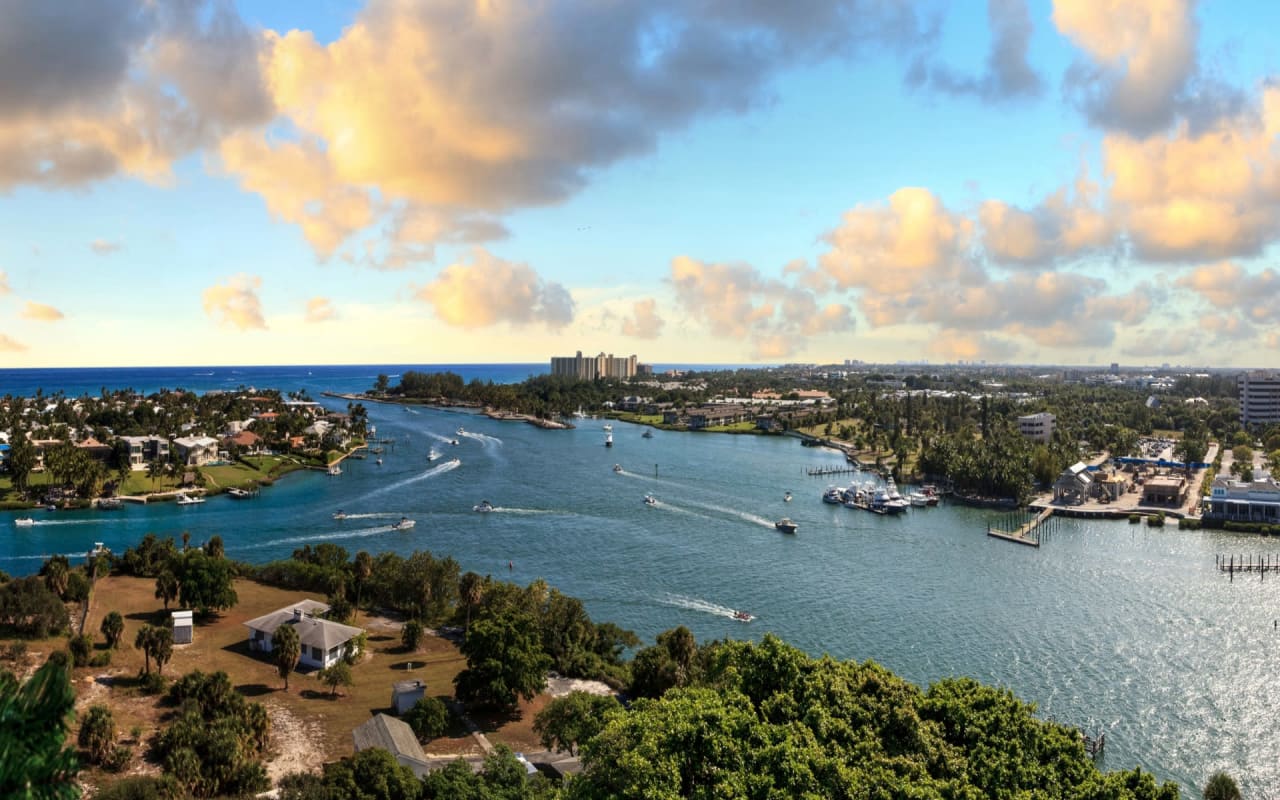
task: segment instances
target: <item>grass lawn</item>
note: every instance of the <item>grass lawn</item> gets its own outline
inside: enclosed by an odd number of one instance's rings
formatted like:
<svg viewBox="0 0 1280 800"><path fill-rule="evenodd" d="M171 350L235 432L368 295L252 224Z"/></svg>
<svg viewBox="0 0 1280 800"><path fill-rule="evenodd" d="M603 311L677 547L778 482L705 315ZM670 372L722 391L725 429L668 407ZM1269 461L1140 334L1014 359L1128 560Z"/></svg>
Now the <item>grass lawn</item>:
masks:
<svg viewBox="0 0 1280 800"><path fill-rule="evenodd" d="M753 419L752 421L746 421L726 425L708 426L705 430L709 432L744 433L749 433L757 430L756 424Z"/></svg>

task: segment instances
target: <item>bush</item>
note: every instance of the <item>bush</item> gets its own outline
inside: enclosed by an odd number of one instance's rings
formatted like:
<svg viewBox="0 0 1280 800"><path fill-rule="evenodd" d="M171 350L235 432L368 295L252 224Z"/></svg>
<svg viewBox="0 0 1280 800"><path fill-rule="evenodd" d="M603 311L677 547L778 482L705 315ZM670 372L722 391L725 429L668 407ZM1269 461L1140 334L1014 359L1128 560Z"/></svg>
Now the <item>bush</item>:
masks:
<svg viewBox="0 0 1280 800"><path fill-rule="evenodd" d="M1155 515L1148 517L1147 522L1148 526L1153 527L1163 527L1165 522L1165 518L1162 512Z"/></svg>
<svg viewBox="0 0 1280 800"><path fill-rule="evenodd" d="M1192 518L1183 518L1179 520L1179 529L1192 530L1197 530L1201 529L1201 520Z"/></svg>
<svg viewBox="0 0 1280 800"><path fill-rule="evenodd" d="M102 789L96 795L96 800L175 800L183 795L171 776L156 777L144 776L125 778Z"/></svg>
<svg viewBox="0 0 1280 800"><path fill-rule="evenodd" d="M1128 522L1131 524L1138 524L1141 520L1141 515L1136 513L1131 513L1128 517Z"/></svg>
<svg viewBox="0 0 1280 800"><path fill-rule="evenodd" d="M88 665L93 646L92 637L86 634L79 634L71 637L68 644L68 649L72 658L72 662L75 667L83 667Z"/></svg>
<svg viewBox="0 0 1280 800"><path fill-rule="evenodd" d="M419 739L424 741L438 737L446 733L451 723L451 714L445 703L439 697L422 697L403 716L403 720L412 728Z"/></svg>
<svg viewBox="0 0 1280 800"><path fill-rule="evenodd" d="M85 573L77 569L68 573L66 589L62 598L68 602L83 602L88 599L91 588L91 583Z"/></svg>
<svg viewBox="0 0 1280 800"><path fill-rule="evenodd" d="M123 745L116 745L102 762L103 768L111 772L120 772L126 769L132 761L133 755L133 748Z"/></svg>
<svg viewBox="0 0 1280 800"><path fill-rule="evenodd" d="M158 672L151 672L143 675L140 680L139 687L142 693L149 695L157 695L164 692L168 684L167 680Z"/></svg>
<svg viewBox="0 0 1280 800"><path fill-rule="evenodd" d="M425 632L422 623L415 619L412 619L405 623L402 629L402 643L405 649L412 652L417 650L421 644Z"/></svg>
<svg viewBox="0 0 1280 800"><path fill-rule="evenodd" d="M111 662L111 650L104 650L93 655L88 662L89 666L99 668L109 666Z"/></svg>
<svg viewBox="0 0 1280 800"><path fill-rule="evenodd" d="M93 705L89 710L81 725L78 737L78 744L87 751L90 763L103 764L111 756L115 737L115 726L111 710L106 705Z"/></svg>
<svg viewBox="0 0 1280 800"><path fill-rule="evenodd" d="M4 660L15 661L25 660L27 654L28 646L25 642L18 641L10 643L5 649L3 655Z"/></svg>
<svg viewBox="0 0 1280 800"><path fill-rule="evenodd" d="M68 628L70 624L68 612L59 597L49 590L43 579L37 576L30 576L0 584L0 627L8 627L21 636L29 638L45 638L50 635L60 633Z"/></svg>

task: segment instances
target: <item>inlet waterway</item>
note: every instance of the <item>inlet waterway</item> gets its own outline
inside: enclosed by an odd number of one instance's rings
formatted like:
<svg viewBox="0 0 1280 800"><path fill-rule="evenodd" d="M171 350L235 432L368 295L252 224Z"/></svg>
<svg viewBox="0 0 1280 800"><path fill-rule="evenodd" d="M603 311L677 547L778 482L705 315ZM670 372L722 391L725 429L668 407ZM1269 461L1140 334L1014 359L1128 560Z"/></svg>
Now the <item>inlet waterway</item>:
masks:
<svg viewBox="0 0 1280 800"><path fill-rule="evenodd" d="M988 538L984 529L999 513L946 505L886 518L819 502L832 477L807 477L805 469L841 463L839 453L802 447L790 438L674 433L614 423L613 448L604 447L603 420L582 420L574 431L552 431L445 410L370 405L370 419L387 443L382 459L348 460L337 478L319 472L293 473L248 502L219 497L199 506L131 505L114 512L23 512L0 515L0 568L12 574L32 573L50 553L82 554L99 541L119 552L148 532L177 537L189 530L195 543L220 534L230 556L253 563L282 558L307 543L334 542L352 552L425 549L455 558L464 569L524 583L539 577L584 601L593 618L628 626L650 643L656 633L683 623L702 641L727 637L756 639L770 631L813 654L878 662L922 686L947 676L968 676L1010 689L1049 717L1108 735L1104 768L1140 766L1196 795L1211 771L1226 768L1248 794L1271 788L1280 777L1280 753L1272 678L1280 649L1280 580L1244 576L1230 582L1214 568L1215 553L1280 553L1266 538L1101 521L1063 520L1039 550ZM796 536L779 534L772 523L787 515L800 525ZM388 527L404 515L418 524L404 533ZM731 618L735 608L757 616L747 625ZM487 498L497 510L476 514L472 506ZM32 527L14 527L13 518L31 515Z"/></svg>

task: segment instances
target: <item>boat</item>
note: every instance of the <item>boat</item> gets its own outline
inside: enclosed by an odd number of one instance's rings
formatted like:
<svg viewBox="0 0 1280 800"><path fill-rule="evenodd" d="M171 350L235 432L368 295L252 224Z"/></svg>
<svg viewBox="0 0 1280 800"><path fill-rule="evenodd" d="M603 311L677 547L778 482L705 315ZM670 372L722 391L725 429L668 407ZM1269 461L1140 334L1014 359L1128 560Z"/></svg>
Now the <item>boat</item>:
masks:
<svg viewBox="0 0 1280 800"><path fill-rule="evenodd" d="M400 521L394 523L389 527L393 530L405 530L415 527L416 521L403 516Z"/></svg>
<svg viewBox="0 0 1280 800"><path fill-rule="evenodd" d="M328 468L327 474L330 476L340 476L342 473L340 466L335 465Z"/></svg>
<svg viewBox="0 0 1280 800"><path fill-rule="evenodd" d="M103 542L95 542L93 549L88 552L88 556L92 558L110 554L110 548L106 547Z"/></svg>
<svg viewBox="0 0 1280 800"><path fill-rule="evenodd" d="M20 527L27 527L34 526L35 522L32 518L28 517L18 518L14 520L14 525Z"/></svg>
<svg viewBox="0 0 1280 800"><path fill-rule="evenodd" d="M201 504L205 502L204 497L192 496L180 493L176 497L176 505L188 505Z"/></svg>
<svg viewBox="0 0 1280 800"><path fill-rule="evenodd" d="M798 528L797 524L792 521L788 518L784 518L775 523L775 528L781 532L789 534L795 534Z"/></svg>
<svg viewBox="0 0 1280 800"><path fill-rule="evenodd" d="M464 428L460 426L456 431L456 436L460 437L466 435Z"/></svg>
<svg viewBox="0 0 1280 800"><path fill-rule="evenodd" d="M605 433L605 440L604 444L607 449L613 446L613 438L612 427L610 424L606 424L602 427Z"/></svg>
<svg viewBox="0 0 1280 800"><path fill-rule="evenodd" d="M97 501L97 508L100 510L118 510L123 506L123 501L117 497L113 497L111 498L102 498Z"/></svg>
<svg viewBox="0 0 1280 800"><path fill-rule="evenodd" d="M928 497L921 492L913 491L906 496L912 506L917 507L925 507L928 503Z"/></svg>
<svg viewBox="0 0 1280 800"><path fill-rule="evenodd" d="M488 513L494 511L495 509L491 502L486 499L481 501L481 502L473 507L473 511L483 513Z"/></svg>
<svg viewBox="0 0 1280 800"><path fill-rule="evenodd" d="M647 430L642 434L642 438L650 439L654 437L652 430Z"/></svg>
<svg viewBox="0 0 1280 800"><path fill-rule="evenodd" d="M255 496L255 492L235 487L227 488L227 494L233 499L241 500L245 499L249 499Z"/></svg>
<svg viewBox="0 0 1280 800"><path fill-rule="evenodd" d="M450 440L450 444L453 446L457 446L460 444L458 439L454 439Z"/></svg>
<svg viewBox="0 0 1280 800"><path fill-rule="evenodd" d="M342 510L340 509L332 515L332 518L339 521L347 519L347 514Z"/></svg>
<svg viewBox="0 0 1280 800"><path fill-rule="evenodd" d="M432 462L441 458L442 454L437 451L433 448L431 448L427 456L427 461Z"/></svg>
<svg viewBox="0 0 1280 800"><path fill-rule="evenodd" d="M384 460L380 457L376 459L376 464L378 465L382 465Z"/></svg>
<svg viewBox="0 0 1280 800"><path fill-rule="evenodd" d="M620 473L624 471L620 464L614 464L612 470L616 473Z"/></svg>
<svg viewBox="0 0 1280 800"><path fill-rule="evenodd" d="M649 506L656 506L658 503L657 499L651 494L644 495L644 503Z"/></svg>
<svg viewBox="0 0 1280 800"><path fill-rule="evenodd" d="M832 486L825 491L822 497L824 503L839 505L844 504L844 490L839 487Z"/></svg>
<svg viewBox="0 0 1280 800"><path fill-rule="evenodd" d="M742 622L751 622L754 618L754 616L748 612L739 610L734 610L732 614L733 619Z"/></svg>
<svg viewBox="0 0 1280 800"><path fill-rule="evenodd" d="M791 491L786 491L784 495L784 502L791 502L793 498Z"/></svg>

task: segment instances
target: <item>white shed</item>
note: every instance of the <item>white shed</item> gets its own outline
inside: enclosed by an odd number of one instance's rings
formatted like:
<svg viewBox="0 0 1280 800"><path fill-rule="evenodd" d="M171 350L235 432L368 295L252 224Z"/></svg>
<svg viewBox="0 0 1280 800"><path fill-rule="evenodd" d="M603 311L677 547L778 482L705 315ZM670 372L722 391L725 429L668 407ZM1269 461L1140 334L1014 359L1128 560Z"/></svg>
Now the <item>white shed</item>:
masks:
<svg viewBox="0 0 1280 800"><path fill-rule="evenodd" d="M421 680L408 680L393 684L392 707L397 715L402 715L415 705L417 701L425 696L426 683Z"/></svg>
<svg viewBox="0 0 1280 800"><path fill-rule="evenodd" d="M193 638L193 612L189 610L181 610L172 612L173 637L173 644L187 644L192 642Z"/></svg>

